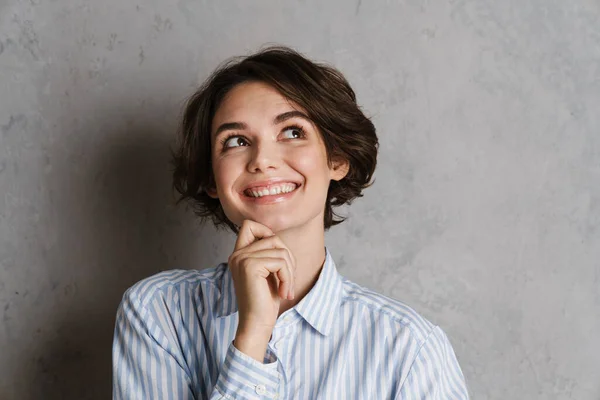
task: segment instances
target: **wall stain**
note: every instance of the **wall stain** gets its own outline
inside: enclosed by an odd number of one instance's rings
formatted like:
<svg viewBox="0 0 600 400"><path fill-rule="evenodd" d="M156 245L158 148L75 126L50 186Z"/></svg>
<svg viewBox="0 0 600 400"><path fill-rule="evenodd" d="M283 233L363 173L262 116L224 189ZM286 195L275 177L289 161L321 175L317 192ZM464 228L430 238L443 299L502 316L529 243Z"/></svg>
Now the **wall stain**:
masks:
<svg viewBox="0 0 600 400"><path fill-rule="evenodd" d="M10 308L11 303L9 302L7 302L4 307L3 310L3 319L2 317L3 323L7 329L9 328L8 324L12 319L9 315L8 311Z"/></svg>
<svg viewBox="0 0 600 400"><path fill-rule="evenodd" d="M102 72L105 68L107 63L107 59L104 57L97 57L91 64L87 74L89 79L93 79L99 77L102 73Z"/></svg>
<svg viewBox="0 0 600 400"><path fill-rule="evenodd" d="M117 34L115 33L111 33L109 36L109 42L108 40L107 50L112 51L114 48L115 43L117 43ZM121 43L121 41L118 41L118 43Z"/></svg>
<svg viewBox="0 0 600 400"><path fill-rule="evenodd" d="M172 30L173 25L170 19L168 18L163 19L160 15L156 14L155 15L154 20L154 24L153 26L155 31L160 33L165 31L168 30Z"/></svg>
<svg viewBox="0 0 600 400"><path fill-rule="evenodd" d="M421 29L421 33L429 39L434 39L436 36L436 30L433 28L426 28L422 30Z"/></svg>
<svg viewBox="0 0 600 400"><path fill-rule="evenodd" d="M11 115L7 124L1 125L0 126L0 132L4 135L8 134L8 133L17 123L24 122L24 126L26 123L26 119L25 115L21 114L17 114L19 115Z"/></svg>
<svg viewBox="0 0 600 400"><path fill-rule="evenodd" d="M34 60L39 60L40 47L37 33L33 30L33 22L28 20L20 24L21 30L21 34L19 38L19 42L31 55Z"/></svg>
<svg viewBox="0 0 600 400"><path fill-rule="evenodd" d="M78 287L77 283L70 283L66 285L63 290L64 296L70 296L76 294L78 291Z"/></svg>

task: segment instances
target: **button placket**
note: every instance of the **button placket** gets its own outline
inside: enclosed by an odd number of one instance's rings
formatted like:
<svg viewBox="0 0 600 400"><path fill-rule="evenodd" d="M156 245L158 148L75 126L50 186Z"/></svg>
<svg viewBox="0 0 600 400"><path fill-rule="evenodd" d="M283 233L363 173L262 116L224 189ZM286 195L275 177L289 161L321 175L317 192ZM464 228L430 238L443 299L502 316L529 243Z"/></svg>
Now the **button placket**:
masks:
<svg viewBox="0 0 600 400"><path fill-rule="evenodd" d="M269 343L269 347L273 353L277 356L279 365L281 369L281 373L283 377L279 388L280 392L273 395L273 399L281 398L285 398L285 394L287 390L288 370L289 368L293 368L292 361L286 351L288 345L286 342L293 339L297 329L295 327L299 321L298 315L288 314L278 321L278 322L274 328L271 339Z"/></svg>
<svg viewBox="0 0 600 400"><path fill-rule="evenodd" d="M279 340L275 342L274 347L277 350L281 350L283 347L283 342L284 338L280 338Z"/></svg>
<svg viewBox="0 0 600 400"><path fill-rule="evenodd" d="M291 333L290 329L289 328L287 329L283 329L281 332L277 332L277 335L274 335L272 339L272 343L271 344L273 349L277 350L281 350L283 349L285 344L284 341L288 339Z"/></svg>

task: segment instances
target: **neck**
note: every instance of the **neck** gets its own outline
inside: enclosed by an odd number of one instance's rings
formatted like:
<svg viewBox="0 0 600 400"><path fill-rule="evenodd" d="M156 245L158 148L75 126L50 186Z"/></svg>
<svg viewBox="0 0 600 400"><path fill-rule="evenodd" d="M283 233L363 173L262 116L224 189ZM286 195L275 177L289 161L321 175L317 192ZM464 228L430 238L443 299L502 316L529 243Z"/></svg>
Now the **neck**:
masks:
<svg viewBox="0 0 600 400"><path fill-rule="evenodd" d="M291 308L301 301L312 288L316 282L324 264L325 258L323 217L321 216L314 219L305 225L295 228L276 232L276 235L282 240L292 253L296 260L296 274L294 290L296 295L293 300L281 300L280 305L279 315Z"/></svg>

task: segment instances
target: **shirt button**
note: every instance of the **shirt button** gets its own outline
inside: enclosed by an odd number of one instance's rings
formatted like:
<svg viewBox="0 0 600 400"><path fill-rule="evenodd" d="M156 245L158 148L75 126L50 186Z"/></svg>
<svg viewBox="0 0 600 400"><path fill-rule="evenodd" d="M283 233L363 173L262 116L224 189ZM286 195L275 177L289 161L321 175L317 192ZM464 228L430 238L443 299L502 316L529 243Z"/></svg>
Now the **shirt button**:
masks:
<svg viewBox="0 0 600 400"><path fill-rule="evenodd" d="M260 384L261 385L257 385L255 389L256 393L260 395L264 395L266 392L266 387L264 385Z"/></svg>

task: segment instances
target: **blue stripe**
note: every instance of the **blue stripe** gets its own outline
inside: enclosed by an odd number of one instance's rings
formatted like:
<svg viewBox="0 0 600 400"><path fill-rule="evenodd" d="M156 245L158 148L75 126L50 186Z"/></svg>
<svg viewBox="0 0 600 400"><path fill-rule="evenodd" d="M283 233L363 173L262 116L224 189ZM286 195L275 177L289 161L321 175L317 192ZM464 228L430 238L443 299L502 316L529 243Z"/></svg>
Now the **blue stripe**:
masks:
<svg viewBox="0 0 600 400"><path fill-rule="evenodd" d="M300 399L326 398L331 399L468 399L469 395L461 369L446 334L405 304L362 287L340 276L327 248L326 261L315 286L294 308L281 315L276 324L268 350L273 362L260 363L243 354L232 345L237 327L237 304L232 280L226 264L202 271L175 270L162 272L139 282L126 291L117 313L113 347L113 398L118 399L261 399L274 397Z"/></svg>

